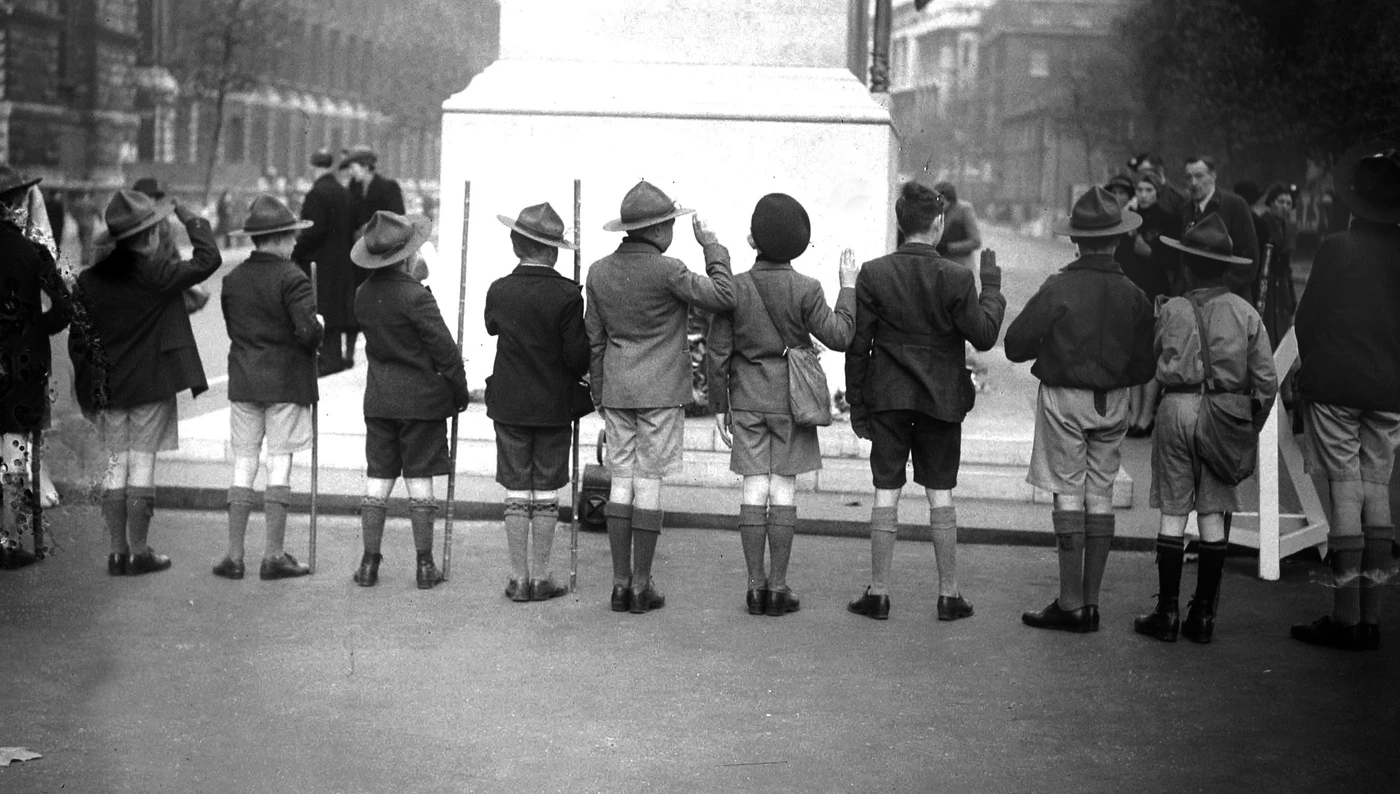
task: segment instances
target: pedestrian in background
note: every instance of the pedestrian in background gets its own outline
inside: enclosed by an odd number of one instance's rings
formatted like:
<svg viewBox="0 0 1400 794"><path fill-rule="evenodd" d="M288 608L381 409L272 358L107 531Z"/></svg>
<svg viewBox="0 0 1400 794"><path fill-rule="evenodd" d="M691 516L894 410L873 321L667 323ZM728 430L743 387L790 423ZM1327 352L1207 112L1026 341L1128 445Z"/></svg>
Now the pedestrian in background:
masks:
<svg viewBox="0 0 1400 794"><path fill-rule="evenodd" d="M578 285L555 270L559 249L575 250L557 213L548 202L522 209L515 219L498 214L497 218L510 229L510 240L519 262L514 271L492 283L485 298L485 324L488 334L498 337L492 375L486 382L486 408L495 430L497 454L496 481L506 489L503 522L512 569L504 594L515 602L550 600L568 593L567 586L557 584L548 569L558 518L558 490L569 483L569 456L572 433L571 394L589 366L589 341L584 325L584 301Z"/></svg>
<svg viewBox="0 0 1400 794"><path fill-rule="evenodd" d="M913 181L904 185L894 208L906 241L895 252L863 264L856 285L856 329L844 363L852 431L871 442L870 463L875 494L870 523L872 580L861 596L848 604L848 611L875 619L887 620L891 604L889 591L901 491L906 481L906 467L912 455L915 482L925 488L939 580L938 620L955 620L972 615L973 605L962 596L957 579L957 518L952 496L960 465L962 421L973 406L975 391L964 357L968 341L979 351L991 350L999 333L1006 305L994 251L982 251L980 273L983 289L978 293L972 270L937 255L947 203L941 194Z"/></svg>
<svg viewBox="0 0 1400 794"><path fill-rule="evenodd" d="M943 215L944 232L936 248L939 256L963 265L970 270L974 264L973 254L983 245L974 209L970 203L959 201L955 186L950 182L944 181L936 184L933 189L944 198L947 206Z"/></svg>
<svg viewBox="0 0 1400 794"><path fill-rule="evenodd" d="M1260 279L1264 286L1259 308L1271 341L1276 346L1292 326L1297 303L1297 296L1292 274L1291 261L1295 250L1298 230L1294 217L1294 194L1296 186L1275 182L1269 188L1264 197L1266 213L1263 217L1269 229L1269 239L1273 244L1272 255L1261 270Z"/></svg>
<svg viewBox="0 0 1400 794"><path fill-rule="evenodd" d="M355 214L352 235L353 239L360 240L370 219L378 212L386 212L403 216L406 211L401 189L397 181L385 177L377 173L377 155L370 149L360 148L347 152L343 163L348 179L348 189L352 197L352 204ZM345 346L343 360L345 368L353 368L355 364L355 353L359 332L355 327L345 329ZM369 271L357 268L354 272L356 290L369 277Z"/></svg>
<svg viewBox="0 0 1400 794"><path fill-rule="evenodd" d="M709 403L723 441L731 447L730 470L744 477L738 523L748 574L746 601L749 614L779 616L799 610L800 602L786 582L796 523L795 476L822 468L816 427L795 424L789 400L790 367L788 353L794 340L810 346L812 336L832 350L843 352L851 341L855 320L855 283L859 269L849 248L842 252L838 274L840 287L834 311L826 302L820 281L797 272L791 263L809 247L812 225L804 207L793 197L778 192L761 197L752 212L749 243L758 253L753 269L734 277L735 310L715 315L708 338ZM765 573L765 544L772 562Z"/></svg>
<svg viewBox="0 0 1400 794"><path fill-rule="evenodd" d="M1232 265L1226 273L1226 285L1235 293L1253 305L1257 302L1257 279L1261 251L1254 228L1254 222L1247 204L1240 196L1217 187L1216 165L1210 156L1200 155L1186 161L1186 173L1190 191L1189 199L1182 209L1182 223L1184 230L1212 213L1218 214L1225 225L1234 246L1233 256L1247 258L1249 262Z"/></svg>
<svg viewBox="0 0 1400 794"><path fill-rule="evenodd" d="M316 302L317 310L326 322L325 334L317 364L317 376L321 377L341 371L350 366L358 328L354 312L356 269L350 258L356 221L354 201L349 191L338 181L339 164L329 150L322 149L314 153L309 163L319 171L317 177L302 204L300 218L310 222L297 239L291 258L309 274L312 262L317 265Z"/></svg>

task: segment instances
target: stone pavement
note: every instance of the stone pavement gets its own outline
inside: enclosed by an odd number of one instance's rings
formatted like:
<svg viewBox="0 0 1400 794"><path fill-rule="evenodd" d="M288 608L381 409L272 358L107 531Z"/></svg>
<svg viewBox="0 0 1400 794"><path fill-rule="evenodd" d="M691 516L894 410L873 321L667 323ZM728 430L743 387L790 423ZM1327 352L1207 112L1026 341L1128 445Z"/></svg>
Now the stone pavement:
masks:
<svg viewBox="0 0 1400 794"><path fill-rule="evenodd" d="M804 609L780 620L745 614L742 553L732 532L668 529L658 555L657 578L669 597L665 609L640 617L609 612L606 539L582 535L578 594L547 603L514 604L502 597L506 556L502 532L485 523L458 525L451 581L430 592L414 590L407 522L390 522L380 586L361 590L348 577L359 556L357 522L337 515L322 522L317 575L287 582L224 581L208 573L225 537L223 515L161 509L155 516L153 540L176 560L169 572L138 578L109 579L102 565L107 545L95 507L65 507L50 513L59 552L37 566L0 574L0 746L25 746L45 757L0 769L0 792L657 792L1394 791L1400 646L1393 631L1379 653L1349 654L1299 645L1288 637L1288 624L1320 614L1327 600L1318 564L1287 562L1280 582L1256 581L1249 558L1229 559L1215 644L1162 644L1131 633L1130 616L1149 607L1156 588L1151 554L1124 551L1112 557L1104 590L1102 631L1091 635L1047 633L1020 626L1018 614L1053 598L1056 563L1048 548L969 545L960 550L961 588L977 606L973 619L936 623L932 544L900 544L895 557L892 619L880 623L844 612L868 573L868 543L845 538L799 537L791 577ZM289 548L305 548L305 520L293 518ZM253 517L249 561L261 547L261 518ZM567 533L556 546L555 570L567 570Z"/></svg>

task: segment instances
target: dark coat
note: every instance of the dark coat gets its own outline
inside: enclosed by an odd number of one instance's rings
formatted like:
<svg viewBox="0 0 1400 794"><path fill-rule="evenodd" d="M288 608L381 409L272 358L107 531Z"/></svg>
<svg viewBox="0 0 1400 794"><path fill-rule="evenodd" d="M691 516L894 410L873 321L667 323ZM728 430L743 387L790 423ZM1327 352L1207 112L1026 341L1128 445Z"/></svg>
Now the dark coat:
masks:
<svg viewBox="0 0 1400 794"><path fill-rule="evenodd" d="M707 277L690 271L681 260L664 256L654 245L626 238L616 251L592 264L588 270L585 321L591 348L590 381L594 403L605 407L633 409L683 406L692 400L692 367L687 338L688 305L716 313L734 309L734 293L727 248L717 243L704 246Z"/></svg>
<svg viewBox="0 0 1400 794"><path fill-rule="evenodd" d="M188 388L196 397L208 389L199 353L185 307L183 290L206 280L219 269L221 258L210 223L181 206L176 211L187 232L194 249L191 261L147 262L121 246L78 277L79 299L85 304L95 338L104 348L107 362L106 387L111 407L123 409L164 400ZM69 345L75 368L75 385L80 406L86 411L97 410L96 391L101 388L99 369L79 335L70 335Z"/></svg>
<svg viewBox="0 0 1400 794"><path fill-rule="evenodd" d="M354 310L355 268L350 258L354 232L357 223L355 204L350 192L329 173L317 179L303 201L300 217L315 224L301 232L291 258L308 273L311 261L317 263L316 306L331 333L356 328Z"/></svg>
<svg viewBox="0 0 1400 794"><path fill-rule="evenodd" d="M708 393L710 408L716 413L726 413L732 409L785 415L790 412L787 350L787 341L811 342L809 333L830 349L841 352L849 346L855 328L855 289L840 289L834 311L827 303L819 280L794 271L790 263L776 263L758 260L750 271L734 276L735 310L714 316L707 339ZM780 335L765 307L765 302L784 327Z"/></svg>
<svg viewBox="0 0 1400 794"><path fill-rule="evenodd" d="M949 207L944 216L945 225L943 233L936 248L940 256L971 268L973 264L972 254L982 246L980 231L972 205L967 202L960 201Z"/></svg>
<svg viewBox="0 0 1400 794"><path fill-rule="evenodd" d="M1400 291L1400 226L1379 224L1356 219L1349 230L1326 238L1319 247L1305 288L1298 304L1295 322L1301 365L1296 382L1301 396L1315 402L1367 410L1400 412Z"/></svg>
<svg viewBox="0 0 1400 794"><path fill-rule="evenodd" d="M847 396L854 422L878 411L913 410L944 421L961 422L973 405L975 394L964 356L967 341L983 352L994 346L1004 317L1006 301L997 285L984 284L979 296L972 270L937 256L934 247L919 243L907 243L892 253L864 264L856 284L856 328L845 362Z"/></svg>
<svg viewBox="0 0 1400 794"><path fill-rule="evenodd" d="M1234 193L1217 188L1208 201L1204 209L1200 209L1195 201L1188 197L1182 209L1182 229L1188 228L1212 212L1218 213L1224 222L1232 241L1232 252L1235 256L1248 257L1251 263L1227 266L1225 283L1233 292L1252 304L1257 301L1255 292L1261 252L1254 226L1254 216L1245 200Z"/></svg>
<svg viewBox="0 0 1400 794"><path fill-rule="evenodd" d="M441 315L435 298L423 285L398 269L392 267L373 271L356 293L355 309L365 340L365 351L369 362L363 408L365 417L429 420L447 418L467 408L469 397L461 355Z"/></svg>
<svg viewBox="0 0 1400 794"><path fill-rule="evenodd" d="M488 333L498 338L492 376L487 381L485 398L488 417L504 424L544 427L568 426L571 422L570 401L571 389L589 367L589 344L584 325L584 303L579 286L550 267L522 264L490 286L485 301L485 325Z"/></svg>
<svg viewBox="0 0 1400 794"><path fill-rule="evenodd" d="M400 186L398 182L375 173L367 184L354 182L350 189L356 202L357 216L355 228L360 230L378 210L403 215L406 209Z"/></svg>
<svg viewBox="0 0 1400 794"><path fill-rule="evenodd" d="M1180 253L1159 241L1161 236L1179 240L1181 231L1181 219L1167 210L1159 202L1136 212L1144 219L1135 236L1125 235L1117 248L1114 257L1127 277L1154 302L1158 296L1172 294L1172 284L1180 278ZM1150 247L1150 254L1144 257L1136 250L1135 239L1140 239Z"/></svg>
<svg viewBox="0 0 1400 794"><path fill-rule="evenodd" d="M7 222L0 222L0 262L4 263L4 277L0 279L0 432L9 433L31 432L40 428L48 397L48 379L51 369L50 335L62 330L68 323L71 297L48 250L27 238L19 228ZM41 309L41 291L49 296L53 307L48 312Z"/></svg>
<svg viewBox="0 0 1400 794"><path fill-rule="evenodd" d="M1111 389L1143 384L1154 378L1154 307L1141 290L1128 280L1110 254L1091 254L1078 258L1057 273L1050 276L1007 329L1003 347L1011 362L1035 361L1031 371L1044 385L1084 389Z"/></svg>
<svg viewBox="0 0 1400 794"><path fill-rule="evenodd" d="M223 278L221 296L222 311L231 344L228 356L229 400L241 402L312 404L318 400L314 353L324 333L318 323L309 278L290 261L265 252L255 251Z"/></svg>

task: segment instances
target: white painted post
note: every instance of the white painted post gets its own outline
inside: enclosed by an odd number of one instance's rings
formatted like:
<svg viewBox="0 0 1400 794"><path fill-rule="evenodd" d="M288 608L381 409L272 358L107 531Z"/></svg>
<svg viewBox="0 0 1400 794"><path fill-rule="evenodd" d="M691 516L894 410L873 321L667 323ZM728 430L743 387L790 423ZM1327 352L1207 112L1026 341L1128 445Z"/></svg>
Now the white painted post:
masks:
<svg viewBox="0 0 1400 794"><path fill-rule="evenodd" d="M1260 434L1258 449L1259 519L1259 544L1258 575L1262 580L1277 581L1280 575L1279 457L1280 402L1276 401Z"/></svg>

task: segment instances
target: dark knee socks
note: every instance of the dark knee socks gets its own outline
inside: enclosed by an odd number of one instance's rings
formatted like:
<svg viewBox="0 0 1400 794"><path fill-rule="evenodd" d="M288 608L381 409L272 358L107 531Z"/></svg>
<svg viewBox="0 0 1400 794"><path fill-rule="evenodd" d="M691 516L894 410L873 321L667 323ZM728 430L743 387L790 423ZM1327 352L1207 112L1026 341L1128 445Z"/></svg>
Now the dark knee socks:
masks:
<svg viewBox="0 0 1400 794"><path fill-rule="evenodd" d="M511 567L511 578L517 581L527 581L529 574L528 539L530 528L530 501L518 499L507 499L505 502L503 523L507 541Z"/></svg>
<svg viewBox="0 0 1400 794"><path fill-rule="evenodd" d="M153 486L138 487L130 486L126 489L128 498L127 517L128 544L133 555L143 554L149 551L148 540L149 530L154 508L155 490Z"/></svg>
<svg viewBox="0 0 1400 794"><path fill-rule="evenodd" d="M245 552L245 538L250 516L254 507L254 492L251 488L235 486L231 486L228 491L227 503L228 515L228 557L235 560L242 560Z"/></svg>
<svg viewBox="0 0 1400 794"><path fill-rule="evenodd" d="M266 529L265 552L263 556L267 559L278 559L285 553L284 549L288 509L291 493L290 486L269 486L265 489L264 502L264 509Z"/></svg>
<svg viewBox="0 0 1400 794"><path fill-rule="evenodd" d="M787 590L786 576L794 538L797 510L796 505L773 505L768 508L767 533L770 555L769 587L773 590Z"/></svg>
<svg viewBox="0 0 1400 794"><path fill-rule="evenodd" d="M1159 578L1159 589L1158 600L1159 606L1175 608L1179 599L1180 583L1183 565L1185 542L1184 537L1158 534L1156 540L1156 556Z"/></svg>
<svg viewBox="0 0 1400 794"><path fill-rule="evenodd" d="M1333 575L1334 597L1332 620L1342 625L1356 625L1360 620L1360 603L1361 599L1360 572L1366 543L1363 535L1329 536L1329 557Z"/></svg>
<svg viewBox="0 0 1400 794"><path fill-rule="evenodd" d="M419 558L431 557L433 545L435 515L438 509L436 501L431 499L423 500L409 498L409 514L415 549Z"/></svg>
<svg viewBox="0 0 1400 794"><path fill-rule="evenodd" d="M738 527L747 569L747 589L763 588L767 583L768 579L764 568L765 546L768 529L768 508L764 505L742 504L740 508Z"/></svg>
<svg viewBox="0 0 1400 794"><path fill-rule="evenodd" d="M1212 605L1212 611L1217 601L1222 577L1225 556L1228 544L1224 540L1217 542L1201 542L1198 546L1199 553L1197 585L1193 600L1198 603L1207 602Z"/></svg>
<svg viewBox="0 0 1400 794"><path fill-rule="evenodd" d="M1085 521L1084 562L1082 595L1084 604L1097 606L1116 527L1116 517L1112 514L1085 513Z"/></svg>
<svg viewBox="0 0 1400 794"><path fill-rule="evenodd" d="M634 507L632 521L632 565L633 569L632 584L634 590L638 590L650 583L654 556L663 522L663 512L659 510L648 510Z"/></svg>
<svg viewBox="0 0 1400 794"><path fill-rule="evenodd" d="M530 531L533 543L533 554L531 560L531 577L544 580L549 575L548 567L559 517L558 505L556 501L536 500L531 506Z"/></svg>
<svg viewBox="0 0 1400 794"><path fill-rule="evenodd" d="M1052 522L1057 545L1060 579L1058 603L1062 610L1074 610L1083 607L1083 581L1085 534L1085 513L1081 510L1053 510Z"/></svg>
<svg viewBox="0 0 1400 794"><path fill-rule="evenodd" d="M872 595L888 595L894 548L897 534L897 507L873 507L871 517L871 584L869 590Z"/></svg>
<svg viewBox="0 0 1400 794"><path fill-rule="evenodd" d="M371 555L380 555L387 511L387 499L366 496L362 501L360 512L364 553Z"/></svg>
<svg viewBox="0 0 1400 794"><path fill-rule="evenodd" d="M614 577L614 585L627 586L632 575L632 564L631 559L633 527L633 507L629 504L621 504L610 501L605 506L604 514L606 518Z"/></svg>
<svg viewBox="0 0 1400 794"><path fill-rule="evenodd" d="M101 510L109 536L111 554L129 554L129 545L127 540L126 531L128 508L126 488L106 489L102 499Z"/></svg>
<svg viewBox="0 0 1400 794"><path fill-rule="evenodd" d="M1383 588L1393 574L1394 561L1393 552L1395 534L1394 525L1367 525L1362 527L1365 545L1361 561L1362 575L1360 583L1360 619L1362 623L1375 624L1380 623L1380 610Z"/></svg>

